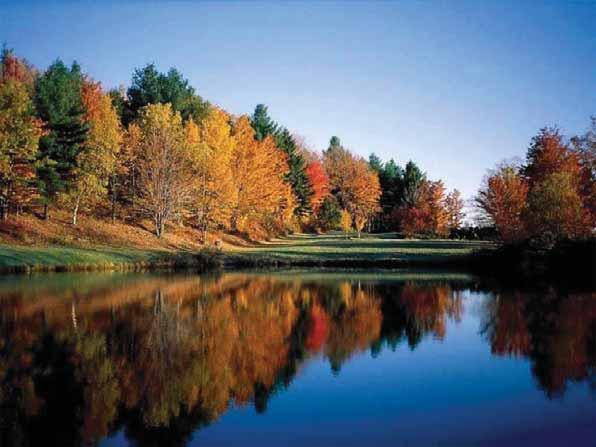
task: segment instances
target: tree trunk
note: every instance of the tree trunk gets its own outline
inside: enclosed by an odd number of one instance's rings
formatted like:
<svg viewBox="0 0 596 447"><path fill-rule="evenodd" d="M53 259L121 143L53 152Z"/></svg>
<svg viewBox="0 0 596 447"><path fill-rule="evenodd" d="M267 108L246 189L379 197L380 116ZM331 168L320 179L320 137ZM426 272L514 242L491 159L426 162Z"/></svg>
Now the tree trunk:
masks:
<svg viewBox="0 0 596 447"><path fill-rule="evenodd" d="M48 220L50 219L49 210L49 206L46 202L44 205L44 217L43 215L44 220Z"/></svg>
<svg viewBox="0 0 596 447"><path fill-rule="evenodd" d="M78 213L80 202L80 197L79 195L76 199L74 209L73 208L72 222L73 226L76 226L77 224Z"/></svg>
<svg viewBox="0 0 596 447"><path fill-rule="evenodd" d="M163 235L164 229L164 221L163 216L159 213L158 212L155 216L156 234L156 235L159 239Z"/></svg>
<svg viewBox="0 0 596 447"><path fill-rule="evenodd" d="M112 181L111 208L111 216L112 224L114 224L116 220L116 196L117 198L116 189L116 179L115 181L116 176L114 175L113 174L111 183Z"/></svg>

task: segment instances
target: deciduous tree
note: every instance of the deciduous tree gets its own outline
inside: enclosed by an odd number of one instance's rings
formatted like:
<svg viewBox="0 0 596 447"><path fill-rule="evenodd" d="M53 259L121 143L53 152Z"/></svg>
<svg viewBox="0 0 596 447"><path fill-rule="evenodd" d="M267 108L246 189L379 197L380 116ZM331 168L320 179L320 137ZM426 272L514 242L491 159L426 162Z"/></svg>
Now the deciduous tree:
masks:
<svg viewBox="0 0 596 447"><path fill-rule="evenodd" d="M312 159L307 165L306 172L313 194L311 197L311 209L316 213L319 209L324 199L329 194L329 180L321 162L317 159Z"/></svg>
<svg viewBox="0 0 596 447"><path fill-rule="evenodd" d="M526 207L526 201L528 193L528 182L520 175L519 168L511 164L503 164L493 171L489 171L475 200L477 205L485 217L494 224L498 232L503 240L509 242L523 239L526 235L526 229L522 218Z"/></svg>
<svg viewBox="0 0 596 447"><path fill-rule="evenodd" d="M233 135L236 142L232 162L232 169L235 174L234 180L238 198L236 205L232 213L231 222L232 229L246 233L253 237L267 234L273 223L280 221L281 216L292 204L288 202L288 197L291 193L290 185L285 181L288 170L285 154L278 150L271 135L260 142L254 138L254 132L248 117L242 116L233 125Z"/></svg>
<svg viewBox="0 0 596 447"><path fill-rule="evenodd" d="M530 235L543 237L547 232L556 240L562 238L576 238L589 235L590 231L589 217L583 205L577 190L577 184L571 173L562 171L548 174L539 182L534 184L528 196L528 205L525 217L527 227Z"/></svg>
<svg viewBox="0 0 596 447"><path fill-rule="evenodd" d="M35 69L25 60L17 57L11 49L4 47L0 59L0 83L6 83L9 81L13 81L24 84L29 91L32 89L37 73Z"/></svg>
<svg viewBox="0 0 596 447"><path fill-rule="evenodd" d="M231 117L221 109L212 107L209 114L198 127L192 120L187 121L186 128L187 137L191 151L193 178L193 188L190 202L193 215L199 227L203 232L203 238L205 242L208 230L215 226L229 227L230 218L233 210L237 203L237 192L233 180L234 173L231 168L235 149L236 141L231 133Z"/></svg>
<svg viewBox="0 0 596 447"><path fill-rule="evenodd" d="M353 220L351 214L346 210L341 210L340 225L341 230L343 231L345 236L347 237L348 233L352 230L353 222Z"/></svg>
<svg viewBox="0 0 596 447"><path fill-rule="evenodd" d="M85 109L83 120L88 124L89 130L86 141L81 152L77 155L76 166L73 171L69 187L63 197L72 209L72 223L76 226L78 213L81 206L94 204L106 196L109 181L115 176L117 169L117 159L120 148L122 137L119 119L110 97L101 91L101 85L86 78L82 86L82 98ZM113 195L115 186L114 181L112 185Z"/></svg>
<svg viewBox="0 0 596 447"><path fill-rule="evenodd" d="M451 231L456 230L460 228L462 223L465 216L463 210L464 206L464 202L461 197L461 193L456 189L455 189L445 197L445 209L447 216L447 228Z"/></svg>
<svg viewBox="0 0 596 447"><path fill-rule="evenodd" d="M35 177L34 162L37 156L39 139L42 133L41 122L34 115L33 105L26 86L21 82L10 79L5 82L0 82L0 179L1 195L4 202L2 206L2 216L6 217L5 207L11 202L16 202L17 208L32 198L34 194L32 184Z"/></svg>
<svg viewBox="0 0 596 447"><path fill-rule="evenodd" d="M169 104L151 104L141 109L137 122L140 136L135 148L135 161L138 178L140 199L138 203L142 210L153 218L157 237L161 237L164 233L166 224L188 201L191 188L191 171L189 151L180 113L174 112Z"/></svg>

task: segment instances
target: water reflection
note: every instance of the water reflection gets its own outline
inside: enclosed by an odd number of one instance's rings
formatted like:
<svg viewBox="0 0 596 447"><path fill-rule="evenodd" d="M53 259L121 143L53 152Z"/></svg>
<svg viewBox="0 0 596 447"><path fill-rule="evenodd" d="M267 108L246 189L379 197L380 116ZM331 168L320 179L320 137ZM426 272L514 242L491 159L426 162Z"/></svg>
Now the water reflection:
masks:
<svg viewBox="0 0 596 447"><path fill-rule="evenodd" d="M195 430L216 420L232 406L253 405L258 412L265 412L271 396L287 387L310 359L324 357L336 375L355 354L369 350L374 355L405 343L414 351L425 337L440 341L446 337L449 323L458 324L465 315L465 305L478 305L462 298L463 291L475 290L479 293L480 331L493 355L529 358L538 385L549 398L563 395L569 381L588 381L596 390L596 296L592 293L566 293L549 289L538 292L485 290L473 281L411 281L387 277L359 279L357 275L310 279L299 275L227 274L220 276L88 275L59 275L0 283L0 445L87 445L119 430L140 445L185 445Z"/></svg>

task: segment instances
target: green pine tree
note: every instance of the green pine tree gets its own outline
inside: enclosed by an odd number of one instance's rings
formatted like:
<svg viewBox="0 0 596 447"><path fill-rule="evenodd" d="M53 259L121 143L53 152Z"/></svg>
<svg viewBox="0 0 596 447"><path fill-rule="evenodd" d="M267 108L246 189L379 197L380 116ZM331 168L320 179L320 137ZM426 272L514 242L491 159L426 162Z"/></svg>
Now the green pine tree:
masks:
<svg viewBox="0 0 596 447"><path fill-rule="evenodd" d="M140 109L149 104L160 104L170 103L173 110L179 112L184 120L193 119L197 124L208 115L210 104L196 94L195 90L179 71L172 67L167 73L160 73L153 64L149 64L143 68L134 70L132 84L127 93L128 99L122 117L123 123L126 125L136 118Z"/></svg>
<svg viewBox="0 0 596 447"><path fill-rule="evenodd" d="M35 104L38 116L44 121L47 134L40 139L38 162L38 177L40 181L40 190L46 206L46 218L48 205L54 202L58 193L68 190L70 177L76 166L76 160L87 138L88 126L83 120L84 108L81 96L82 73L79 66L75 61L70 69L61 61L57 59L37 81L35 88Z"/></svg>

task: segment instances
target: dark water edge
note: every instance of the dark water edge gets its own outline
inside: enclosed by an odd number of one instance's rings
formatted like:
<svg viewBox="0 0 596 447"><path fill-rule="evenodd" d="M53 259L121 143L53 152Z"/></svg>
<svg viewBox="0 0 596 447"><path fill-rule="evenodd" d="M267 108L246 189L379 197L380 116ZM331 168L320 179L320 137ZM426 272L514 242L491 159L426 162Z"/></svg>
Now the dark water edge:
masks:
<svg viewBox="0 0 596 447"><path fill-rule="evenodd" d="M0 277L0 445L122 446L253 445L512 445L588 445L596 434L596 295L593 288L561 283L505 284L466 272L418 270L286 270L192 273L63 273Z"/></svg>

